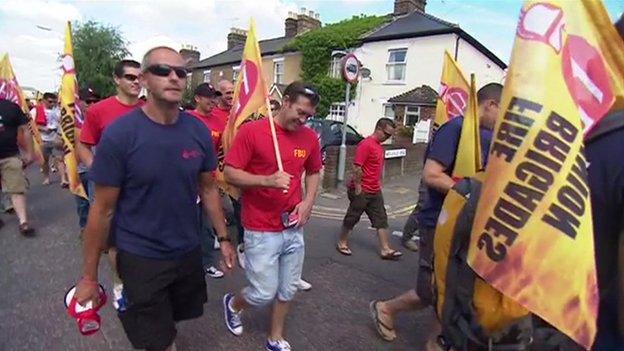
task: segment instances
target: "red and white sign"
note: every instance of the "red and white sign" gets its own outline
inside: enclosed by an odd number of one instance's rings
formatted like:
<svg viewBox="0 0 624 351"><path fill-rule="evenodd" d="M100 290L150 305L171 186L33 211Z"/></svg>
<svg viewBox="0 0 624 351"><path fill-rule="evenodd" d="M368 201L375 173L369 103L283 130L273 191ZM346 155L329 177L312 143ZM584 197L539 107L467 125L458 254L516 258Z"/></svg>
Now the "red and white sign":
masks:
<svg viewBox="0 0 624 351"><path fill-rule="evenodd" d="M259 78L259 72L258 68L254 62L247 59L243 61L241 72L242 72L242 83L239 95L238 103L235 109L235 114L234 112L235 120L239 116L244 107L246 106L250 99L258 84Z"/></svg>
<svg viewBox="0 0 624 351"><path fill-rule="evenodd" d="M460 88L456 87L450 87L442 83L441 92L441 98L444 103L446 107L447 113L448 118L451 119L463 115L465 109L467 105L468 97L468 92Z"/></svg>
<svg viewBox="0 0 624 351"><path fill-rule="evenodd" d="M360 67L360 63L354 54L347 54L342 61L342 75L345 80L350 83L355 83L359 76Z"/></svg>

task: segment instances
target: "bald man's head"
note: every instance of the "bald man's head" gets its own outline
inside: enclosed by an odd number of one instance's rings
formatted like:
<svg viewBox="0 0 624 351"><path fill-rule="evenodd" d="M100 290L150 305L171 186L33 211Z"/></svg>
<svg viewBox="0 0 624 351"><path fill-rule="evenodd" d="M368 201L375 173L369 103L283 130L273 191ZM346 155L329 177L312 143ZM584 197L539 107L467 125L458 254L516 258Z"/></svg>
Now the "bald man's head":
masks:
<svg viewBox="0 0 624 351"><path fill-rule="evenodd" d="M229 81L224 79L219 81L217 87L219 91L222 95L219 102L219 106L223 109L231 109L233 102L234 89L234 85Z"/></svg>

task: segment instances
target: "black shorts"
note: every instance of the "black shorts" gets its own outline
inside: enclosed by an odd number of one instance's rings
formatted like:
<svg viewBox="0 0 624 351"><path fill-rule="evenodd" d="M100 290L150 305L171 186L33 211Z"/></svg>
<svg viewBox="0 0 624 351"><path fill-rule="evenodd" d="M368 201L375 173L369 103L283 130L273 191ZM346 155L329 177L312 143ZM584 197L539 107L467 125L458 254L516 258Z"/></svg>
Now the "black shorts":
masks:
<svg viewBox="0 0 624 351"><path fill-rule="evenodd" d="M372 227L378 229L383 229L388 228L388 223L387 214L385 209L383 196L381 191L373 194L363 192L358 195L354 193L353 189L349 189L347 194L350 201L350 203L343 221L343 226L348 229L352 229L360 220L362 213L366 212L367 215L371 222Z"/></svg>
<svg viewBox="0 0 624 351"><path fill-rule="evenodd" d="M416 291L421 300L424 305L433 305L433 249L435 228L428 228L420 225L419 232L420 237L419 242L419 258L417 278L416 287Z"/></svg>
<svg viewBox="0 0 624 351"><path fill-rule="evenodd" d="M201 251L199 247L177 260L160 260L145 258L119 250L117 257L117 269L123 284L123 293L127 303L127 310L117 313L120 319L127 336L135 349L164 350L172 344L176 335L175 322L200 317L203 313L203 305L207 300L206 285L202 265Z"/></svg>

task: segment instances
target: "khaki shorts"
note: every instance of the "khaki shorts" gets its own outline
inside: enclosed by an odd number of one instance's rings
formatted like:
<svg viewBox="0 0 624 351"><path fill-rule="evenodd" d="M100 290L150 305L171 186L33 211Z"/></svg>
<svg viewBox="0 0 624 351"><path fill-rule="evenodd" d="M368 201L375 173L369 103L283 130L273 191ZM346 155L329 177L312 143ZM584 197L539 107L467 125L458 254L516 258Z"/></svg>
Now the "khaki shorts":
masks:
<svg viewBox="0 0 624 351"><path fill-rule="evenodd" d="M385 209L383 196L381 191L373 194L363 192L358 195L355 194L353 189L349 189L347 194L350 201L350 203L343 221L343 226L348 229L352 229L359 222L361 215L365 212L370 219L372 227L378 229L388 229L388 223L387 214Z"/></svg>
<svg viewBox="0 0 624 351"><path fill-rule="evenodd" d="M23 168L23 164L20 158L16 157L7 157L9 158L0 159L0 173L2 192L12 194L20 194L25 193L27 186L27 182Z"/></svg>

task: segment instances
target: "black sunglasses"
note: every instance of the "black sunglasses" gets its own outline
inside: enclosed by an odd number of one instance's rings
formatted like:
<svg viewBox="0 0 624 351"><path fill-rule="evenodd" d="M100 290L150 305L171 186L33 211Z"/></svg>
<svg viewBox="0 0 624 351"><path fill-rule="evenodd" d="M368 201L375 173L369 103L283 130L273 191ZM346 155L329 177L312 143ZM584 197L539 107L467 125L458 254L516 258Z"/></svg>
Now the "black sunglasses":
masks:
<svg viewBox="0 0 624 351"><path fill-rule="evenodd" d="M147 67L145 71L149 72L157 76L164 77L168 77L173 70L177 77L181 79L186 78L188 73L185 67L172 66L164 64L155 64Z"/></svg>
<svg viewBox="0 0 624 351"><path fill-rule="evenodd" d="M124 74L123 77L124 78L129 81L133 81L138 80L138 76L133 74Z"/></svg>

